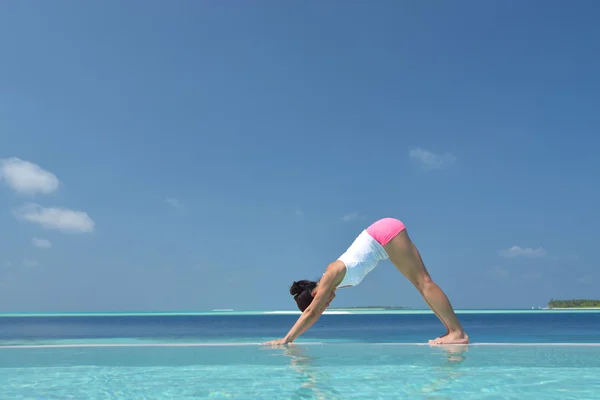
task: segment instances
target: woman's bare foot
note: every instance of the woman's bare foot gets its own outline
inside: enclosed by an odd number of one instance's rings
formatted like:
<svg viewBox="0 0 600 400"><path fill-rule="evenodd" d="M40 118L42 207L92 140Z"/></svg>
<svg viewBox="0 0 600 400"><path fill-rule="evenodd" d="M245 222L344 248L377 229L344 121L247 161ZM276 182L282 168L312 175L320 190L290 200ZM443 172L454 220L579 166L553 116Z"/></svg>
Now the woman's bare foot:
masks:
<svg viewBox="0 0 600 400"><path fill-rule="evenodd" d="M456 332L451 332L444 336L429 341L428 343L432 345L449 344L469 344L469 339L468 335L464 332L460 331L454 331Z"/></svg>
<svg viewBox="0 0 600 400"><path fill-rule="evenodd" d="M439 340L444 337L448 335L449 335L450 331L448 329L444 334L439 336L435 339L428 341L431 343L432 341L436 341Z"/></svg>

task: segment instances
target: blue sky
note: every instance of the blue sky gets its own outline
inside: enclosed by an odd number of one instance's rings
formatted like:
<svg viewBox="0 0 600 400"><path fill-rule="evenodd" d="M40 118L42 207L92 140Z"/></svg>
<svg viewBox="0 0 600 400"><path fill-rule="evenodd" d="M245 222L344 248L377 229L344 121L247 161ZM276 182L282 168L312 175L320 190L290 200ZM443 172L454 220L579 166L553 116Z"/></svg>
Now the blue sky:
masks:
<svg viewBox="0 0 600 400"><path fill-rule="evenodd" d="M293 280L318 278L366 226L381 217L395 216L405 222L431 273L457 308L543 307L550 298L597 297L600 278L597 250L598 202L600 61L598 54L600 6L595 1L561 2L462 1L458 2L286 2L112 1L100 2L3 2L0 6L0 160L0 311L94 311L238 309L295 309L288 289ZM367 305L426 306L418 294L388 261L383 263L356 288L340 290L334 306Z"/></svg>

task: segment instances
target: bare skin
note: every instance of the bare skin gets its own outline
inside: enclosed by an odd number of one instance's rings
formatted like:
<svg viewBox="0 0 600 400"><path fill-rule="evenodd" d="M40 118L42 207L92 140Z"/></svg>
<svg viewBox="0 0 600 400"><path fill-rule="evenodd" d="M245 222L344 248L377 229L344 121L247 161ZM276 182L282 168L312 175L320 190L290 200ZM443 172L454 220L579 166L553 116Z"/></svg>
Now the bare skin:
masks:
<svg viewBox="0 0 600 400"><path fill-rule="evenodd" d="M284 338L267 342L264 344L273 345L282 345L291 343L317 321L328 306L335 297L335 291L345 276L345 266L341 261L337 260L329 265L319 282L316 288L312 293L314 297L310 305L306 308L297 321Z"/></svg>
<svg viewBox="0 0 600 400"><path fill-rule="evenodd" d="M409 237L407 231L403 230L384 246L390 260L396 267L416 288L429 306L446 328L447 332L443 335L435 339L429 340L429 344L434 345L465 344L469 343L469 338L460 324L447 297L430 276L423 262L419 252ZM292 342L316 322L335 297L335 292L347 272L343 261L337 260L328 266L313 293L314 298L311 303L304 311L285 337L264 343L272 345L284 345Z"/></svg>
<svg viewBox="0 0 600 400"><path fill-rule="evenodd" d="M429 340L429 344L468 344L469 338L462 327L447 297L440 287L433 281L424 264L418 250L411 240L406 230L403 230L388 243L384 247L389 256L390 260L396 267L415 287L423 297L425 301L447 329L446 334L433 340Z"/></svg>

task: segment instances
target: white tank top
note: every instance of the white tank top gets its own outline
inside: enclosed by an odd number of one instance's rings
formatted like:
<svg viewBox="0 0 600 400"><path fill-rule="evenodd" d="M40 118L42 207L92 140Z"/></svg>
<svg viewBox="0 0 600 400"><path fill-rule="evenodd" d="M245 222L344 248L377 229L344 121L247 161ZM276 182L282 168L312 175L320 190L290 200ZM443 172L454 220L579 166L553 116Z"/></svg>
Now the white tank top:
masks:
<svg viewBox="0 0 600 400"><path fill-rule="evenodd" d="M338 287L339 288L358 285L370 271L374 269L380 261L389 258L383 246L378 242L364 230L353 242L343 255L337 259L344 263L346 267L346 275Z"/></svg>

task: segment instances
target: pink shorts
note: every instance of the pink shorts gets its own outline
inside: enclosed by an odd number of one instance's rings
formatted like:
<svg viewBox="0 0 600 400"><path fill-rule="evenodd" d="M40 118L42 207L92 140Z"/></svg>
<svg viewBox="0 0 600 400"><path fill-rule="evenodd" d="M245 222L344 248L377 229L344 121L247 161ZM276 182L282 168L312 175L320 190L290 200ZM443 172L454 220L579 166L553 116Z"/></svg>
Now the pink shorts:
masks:
<svg viewBox="0 0 600 400"><path fill-rule="evenodd" d="M366 229L367 233L371 236L380 244L384 246L390 241L399 233L405 229L405 225L399 220L394 218L384 218L375 222Z"/></svg>

